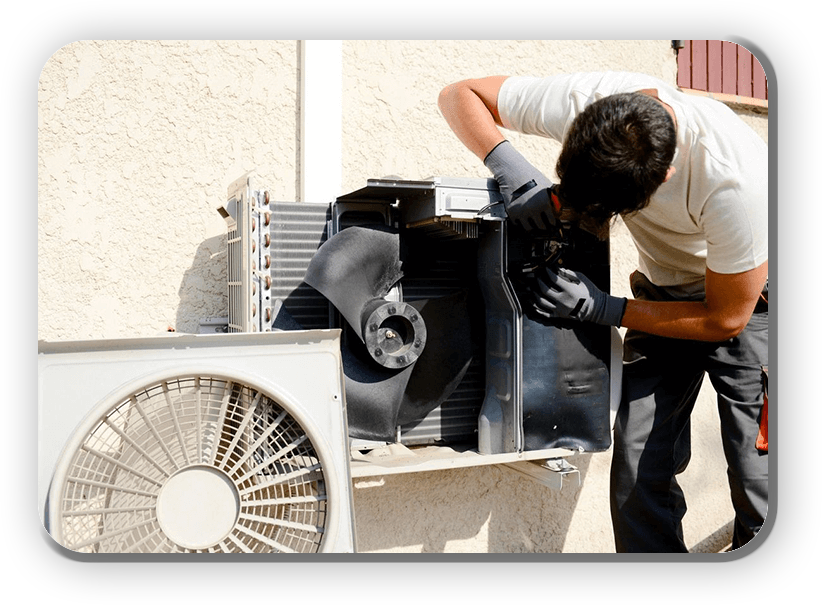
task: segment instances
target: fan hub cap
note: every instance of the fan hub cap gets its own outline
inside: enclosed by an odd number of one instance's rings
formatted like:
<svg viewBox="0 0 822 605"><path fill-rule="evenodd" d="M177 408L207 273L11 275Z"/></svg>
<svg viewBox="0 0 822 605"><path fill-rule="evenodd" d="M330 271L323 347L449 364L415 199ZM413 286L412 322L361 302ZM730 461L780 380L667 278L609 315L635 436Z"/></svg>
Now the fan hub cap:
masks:
<svg viewBox="0 0 822 605"><path fill-rule="evenodd" d="M166 536L181 547L198 550L208 548L220 542L231 532L237 521L240 508L240 498L234 482L221 470L206 465L197 465L182 469L171 476L162 488L158 496L156 511L159 524Z"/></svg>

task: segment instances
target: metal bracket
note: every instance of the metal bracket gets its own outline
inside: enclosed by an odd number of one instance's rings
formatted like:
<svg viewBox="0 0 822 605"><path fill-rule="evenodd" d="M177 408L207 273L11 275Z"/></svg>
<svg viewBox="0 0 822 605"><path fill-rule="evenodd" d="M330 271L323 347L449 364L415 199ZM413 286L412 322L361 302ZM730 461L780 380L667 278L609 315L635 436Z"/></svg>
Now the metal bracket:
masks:
<svg viewBox="0 0 822 605"><path fill-rule="evenodd" d="M575 479L575 488L579 487L581 483L580 475L578 469L572 465L564 458L551 458L553 459L530 461L520 461L503 465L537 482L557 491L561 491L563 484L563 479L567 477Z"/></svg>

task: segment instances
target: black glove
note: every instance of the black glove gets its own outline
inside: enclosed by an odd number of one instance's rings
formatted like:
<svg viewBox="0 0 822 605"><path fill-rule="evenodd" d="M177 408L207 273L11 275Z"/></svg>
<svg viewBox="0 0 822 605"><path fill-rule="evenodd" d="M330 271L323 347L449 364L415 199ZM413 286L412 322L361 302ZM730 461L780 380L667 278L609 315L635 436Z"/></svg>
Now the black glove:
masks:
<svg viewBox="0 0 822 605"><path fill-rule="evenodd" d="M557 274L545 267L543 275L536 277L536 282L532 288L532 294L538 311L551 317L567 318L593 322L601 325L620 326L627 303L627 299L612 296L600 290L583 274L560 268Z"/></svg>
<svg viewBox="0 0 822 605"><path fill-rule="evenodd" d="M527 231L536 230L552 231L556 224L556 220L551 199L551 190L552 184L540 171L535 168L506 140L500 143L486 156L484 163L492 172L499 185L508 218Z"/></svg>

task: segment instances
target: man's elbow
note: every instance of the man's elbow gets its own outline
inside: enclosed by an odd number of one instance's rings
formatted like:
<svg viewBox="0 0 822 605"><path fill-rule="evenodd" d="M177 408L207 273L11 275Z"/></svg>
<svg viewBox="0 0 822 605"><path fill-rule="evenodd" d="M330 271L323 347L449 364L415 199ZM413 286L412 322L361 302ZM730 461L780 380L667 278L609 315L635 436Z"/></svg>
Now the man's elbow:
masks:
<svg viewBox="0 0 822 605"><path fill-rule="evenodd" d="M437 103L441 112L445 115L455 107L458 102L461 95L464 95L466 91L470 92L470 88L466 85L466 81L459 81L446 86L439 92Z"/></svg>
<svg viewBox="0 0 822 605"><path fill-rule="evenodd" d="M719 315L711 318L707 323L705 330L704 340L714 342L722 342L733 338L739 335L745 328L750 318L750 315L745 316L735 315Z"/></svg>
<svg viewBox="0 0 822 605"><path fill-rule="evenodd" d="M449 84L440 91L437 102L440 111L444 113L446 108L453 93L454 84Z"/></svg>

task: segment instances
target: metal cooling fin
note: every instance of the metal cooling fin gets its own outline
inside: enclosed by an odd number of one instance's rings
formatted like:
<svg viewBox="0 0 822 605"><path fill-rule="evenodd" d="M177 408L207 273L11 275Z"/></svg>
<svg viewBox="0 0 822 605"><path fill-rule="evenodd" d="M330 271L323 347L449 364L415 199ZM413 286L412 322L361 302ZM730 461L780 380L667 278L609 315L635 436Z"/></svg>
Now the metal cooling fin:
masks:
<svg viewBox="0 0 822 605"><path fill-rule="evenodd" d="M426 349L417 361L405 391L398 415L398 424L403 424L421 418L440 405L454 392L471 364L473 347L468 293L464 290L452 295L434 299L414 301L409 303L421 313L428 330L428 338Z"/></svg>

